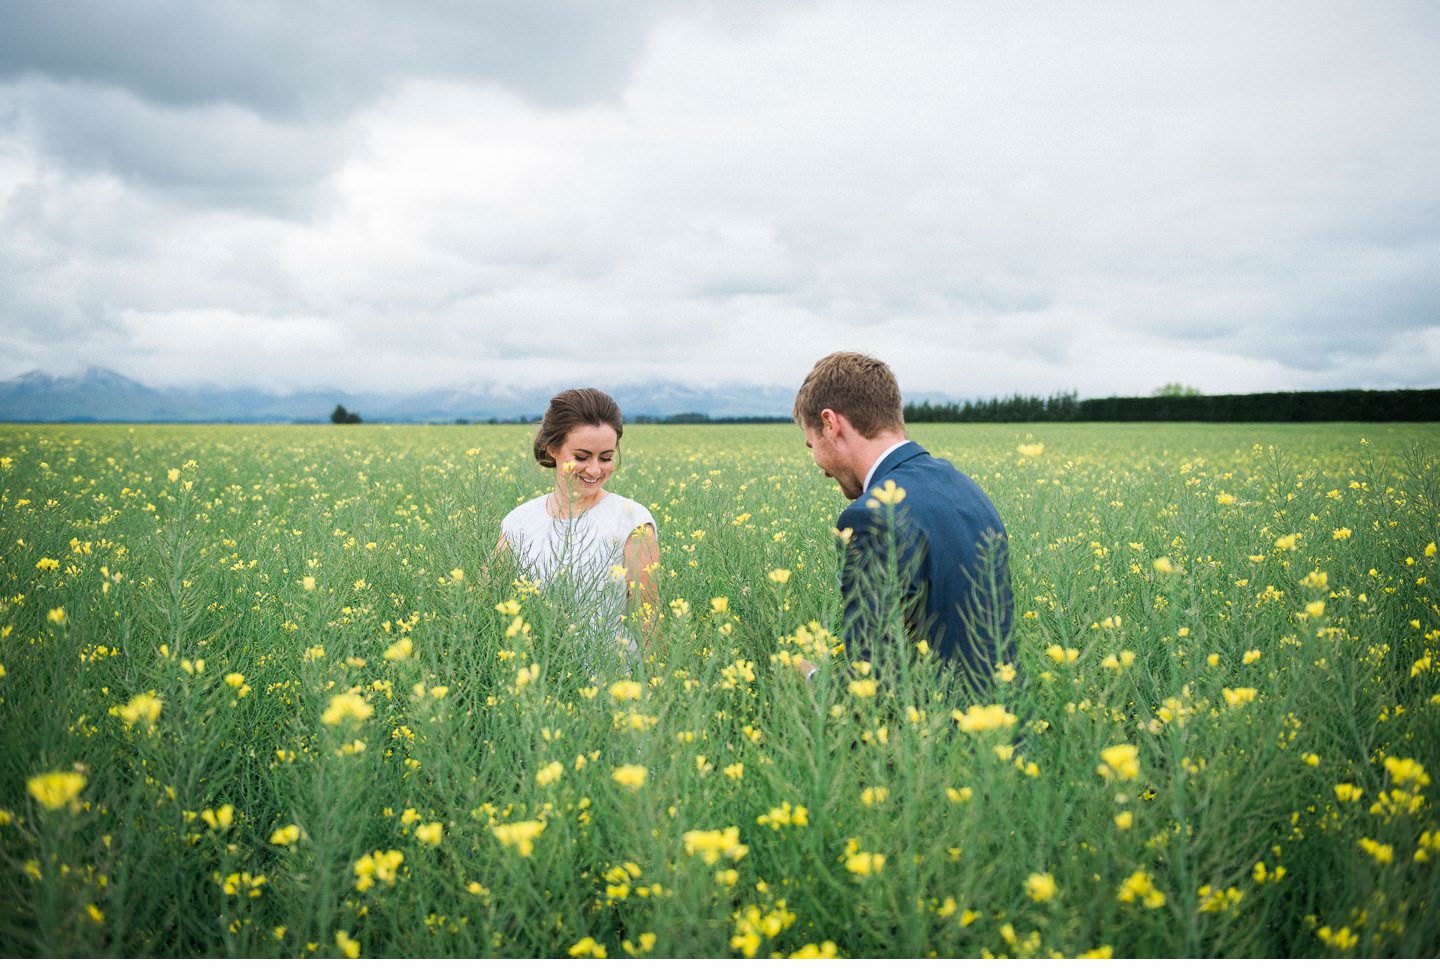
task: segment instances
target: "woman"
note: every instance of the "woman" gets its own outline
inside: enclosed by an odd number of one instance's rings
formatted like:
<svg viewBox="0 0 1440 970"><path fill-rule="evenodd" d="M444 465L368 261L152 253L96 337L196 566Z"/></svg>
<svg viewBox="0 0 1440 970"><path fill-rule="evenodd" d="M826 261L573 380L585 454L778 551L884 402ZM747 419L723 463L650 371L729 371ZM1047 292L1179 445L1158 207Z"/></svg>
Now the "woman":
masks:
<svg viewBox="0 0 1440 970"><path fill-rule="evenodd" d="M515 508L503 519L497 551L508 548L515 557L520 573L539 584L551 600L562 607L576 626L599 634L603 642L620 644L633 658L639 647L623 626L624 614L638 615L647 634L659 610L654 572L658 567L658 542L654 518L644 506L604 488L615 469L623 423L619 407L609 395L592 388L566 390L552 398L534 442L534 457L542 467L555 469L554 489Z"/></svg>

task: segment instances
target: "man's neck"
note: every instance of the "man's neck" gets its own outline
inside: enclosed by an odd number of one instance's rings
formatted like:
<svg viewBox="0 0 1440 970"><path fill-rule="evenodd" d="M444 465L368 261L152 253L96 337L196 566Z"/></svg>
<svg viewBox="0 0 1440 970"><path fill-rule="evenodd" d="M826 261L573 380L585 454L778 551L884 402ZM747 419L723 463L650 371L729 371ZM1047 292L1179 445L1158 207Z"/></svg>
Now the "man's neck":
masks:
<svg viewBox="0 0 1440 970"><path fill-rule="evenodd" d="M881 432L874 438L864 439L855 451L856 463L854 470L859 481L863 482L875 466L880 457L895 446L908 440L906 435L901 431L886 430Z"/></svg>

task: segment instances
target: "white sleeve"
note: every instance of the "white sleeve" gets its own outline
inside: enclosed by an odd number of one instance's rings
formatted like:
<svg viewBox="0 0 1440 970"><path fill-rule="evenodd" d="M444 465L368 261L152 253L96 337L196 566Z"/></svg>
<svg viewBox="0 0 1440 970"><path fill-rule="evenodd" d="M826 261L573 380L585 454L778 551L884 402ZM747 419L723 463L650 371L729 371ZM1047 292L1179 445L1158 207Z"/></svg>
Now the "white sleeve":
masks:
<svg viewBox="0 0 1440 970"><path fill-rule="evenodd" d="M631 500L629 504L628 526L627 536L647 523L655 531L658 539L658 530L654 518L646 507L639 503Z"/></svg>

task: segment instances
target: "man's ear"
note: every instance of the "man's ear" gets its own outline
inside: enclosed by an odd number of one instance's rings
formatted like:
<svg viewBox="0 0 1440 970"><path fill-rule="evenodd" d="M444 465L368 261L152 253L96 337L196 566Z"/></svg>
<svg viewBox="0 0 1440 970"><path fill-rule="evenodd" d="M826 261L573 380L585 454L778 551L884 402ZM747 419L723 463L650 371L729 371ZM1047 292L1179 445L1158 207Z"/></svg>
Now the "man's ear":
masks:
<svg viewBox="0 0 1440 970"><path fill-rule="evenodd" d="M832 409L826 408L821 411L822 431L834 441L844 437L848 437L853 431L853 427L844 415Z"/></svg>

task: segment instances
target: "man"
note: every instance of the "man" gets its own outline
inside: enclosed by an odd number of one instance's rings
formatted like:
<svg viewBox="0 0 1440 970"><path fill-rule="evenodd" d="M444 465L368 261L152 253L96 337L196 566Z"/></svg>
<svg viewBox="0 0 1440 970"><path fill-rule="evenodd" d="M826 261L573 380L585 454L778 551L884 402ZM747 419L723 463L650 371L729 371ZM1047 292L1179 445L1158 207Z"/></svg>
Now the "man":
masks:
<svg viewBox="0 0 1440 970"><path fill-rule="evenodd" d="M992 503L976 482L906 438L899 387L892 372L883 361L857 353L837 352L818 361L797 393L793 415L802 428L816 465L837 482L851 503L839 516L837 532L842 549L841 583L845 641L856 656L872 659L883 676L887 643L899 648L898 638L908 638L907 650L923 638L941 659L958 664L972 690L986 693L993 684L996 665L1010 660L1013 599L1010 589L1005 529Z"/></svg>

